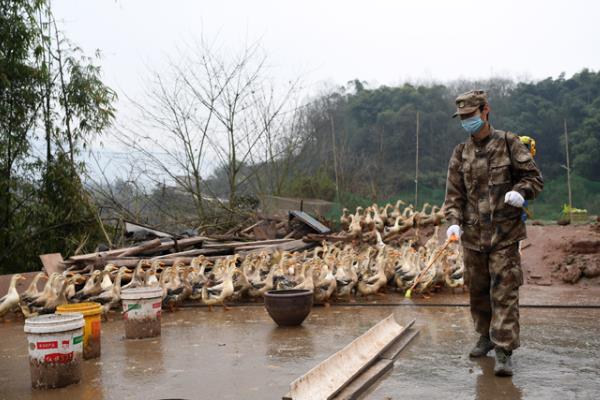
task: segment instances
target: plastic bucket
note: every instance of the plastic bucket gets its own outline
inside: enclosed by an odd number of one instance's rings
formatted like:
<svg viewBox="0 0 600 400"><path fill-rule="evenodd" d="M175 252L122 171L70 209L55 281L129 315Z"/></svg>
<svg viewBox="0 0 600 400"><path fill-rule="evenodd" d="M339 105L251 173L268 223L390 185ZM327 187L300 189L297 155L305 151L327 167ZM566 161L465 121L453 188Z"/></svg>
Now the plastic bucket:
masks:
<svg viewBox="0 0 600 400"><path fill-rule="evenodd" d="M24 330L27 335L29 347L29 359L32 388L55 388L62 387L81 381L81 366L84 318L78 313L64 315L52 314L30 318L25 321Z"/></svg>
<svg viewBox="0 0 600 400"><path fill-rule="evenodd" d="M145 338L159 336L161 332L161 316L162 294L162 288L141 287L139 288L126 289L121 292L121 296L123 308L123 314L125 322L125 326L126 338L131 339Z"/></svg>
<svg viewBox="0 0 600 400"><path fill-rule="evenodd" d="M102 308L101 304L93 302L83 302L85 303L67 304L56 307L56 313L60 314L81 313L83 315L85 322L83 334L83 359L89 359L99 357L101 354L101 318Z"/></svg>

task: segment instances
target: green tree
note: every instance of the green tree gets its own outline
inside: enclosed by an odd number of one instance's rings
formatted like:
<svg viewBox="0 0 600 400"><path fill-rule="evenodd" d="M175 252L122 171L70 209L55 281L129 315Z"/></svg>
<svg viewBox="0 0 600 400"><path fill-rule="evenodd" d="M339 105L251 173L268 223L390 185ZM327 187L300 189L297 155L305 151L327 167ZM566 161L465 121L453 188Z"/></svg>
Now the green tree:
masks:
<svg viewBox="0 0 600 400"><path fill-rule="evenodd" d="M101 81L100 68L78 48L70 44L58 29L48 2L41 0L0 0L0 128L2 132L0 140L0 271L5 272L39 268L38 254L58 251L68 254L90 237L99 237L96 211L83 186L80 177L86 167L77 157L95 134L99 134L113 122L115 110L113 106L116 94ZM45 145L45 155L40 155L38 149L42 132Z"/></svg>

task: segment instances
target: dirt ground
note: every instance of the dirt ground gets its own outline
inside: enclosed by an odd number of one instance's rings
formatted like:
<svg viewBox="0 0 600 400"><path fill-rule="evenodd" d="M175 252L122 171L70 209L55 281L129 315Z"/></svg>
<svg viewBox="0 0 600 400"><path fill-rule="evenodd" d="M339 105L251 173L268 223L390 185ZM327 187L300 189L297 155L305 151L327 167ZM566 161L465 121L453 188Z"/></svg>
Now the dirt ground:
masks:
<svg viewBox="0 0 600 400"><path fill-rule="evenodd" d="M575 285L579 287L600 287L600 224L592 225L576 225L560 226L556 225L542 226L531 225L527 227L528 237L522 244L522 262L525 275L525 280L527 284L547 286L552 285Z"/></svg>
<svg viewBox="0 0 600 400"><path fill-rule="evenodd" d="M102 354L100 359L83 361L83 382L61 389L38 391L30 388L26 341L21 322L0 323L0 399L228 399L280 399L287 391L291 382L391 313L401 325L413 319L421 332L402 352L393 369L365 398L374 399L564 399L594 399L600 391L600 338L597 334L598 309L579 309L573 310L524 308L521 312L522 329L521 346L514 354L515 377L499 379L493 375L493 354L480 360L470 360L466 354L476 339L467 307L415 307L387 306L353 307L344 306L316 307L301 327L279 328L271 320L262 306L254 305L210 312L205 308L192 308L164 314L161 338L125 340L123 320L116 319L102 325Z"/></svg>

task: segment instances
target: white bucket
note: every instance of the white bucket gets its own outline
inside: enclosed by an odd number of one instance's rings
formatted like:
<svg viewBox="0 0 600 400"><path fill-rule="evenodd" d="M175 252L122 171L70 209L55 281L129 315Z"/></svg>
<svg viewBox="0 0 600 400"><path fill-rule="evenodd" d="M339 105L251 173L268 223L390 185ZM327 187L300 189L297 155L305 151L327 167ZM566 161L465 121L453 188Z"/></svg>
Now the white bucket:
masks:
<svg viewBox="0 0 600 400"><path fill-rule="evenodd" d="M126 338L130 339L137 338L142 338L159 336L161 332L161 316L162 294L162 288L158 287L148 288L150 287L142 287L140 288L125 289L121 292L121 296L123 308L123 313L125 322Z"/></svg>
<svg viewBox="0 0 600 400"><path fill-rule="evenodd" d="M37 388L55 388L62 387L81 381L81 363L83 347L83 327L85 323L82 314L74 313L65 315L51 314L30 318L25 321L24 331L27 335L29 347L29 358L32 387Z"/></svg>

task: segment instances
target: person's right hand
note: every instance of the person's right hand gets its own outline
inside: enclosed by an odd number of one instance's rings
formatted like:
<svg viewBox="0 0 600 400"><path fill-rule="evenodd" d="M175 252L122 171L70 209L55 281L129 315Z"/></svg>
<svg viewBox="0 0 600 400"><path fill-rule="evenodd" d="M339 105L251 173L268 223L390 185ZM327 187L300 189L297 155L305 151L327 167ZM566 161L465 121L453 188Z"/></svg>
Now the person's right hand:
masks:
<svg viewBox="0 0 600 400"><path fill-rule="evenodd" d="M462 232L459 226L455 224L450 226L447 231L447 239L449 239L453 236L451 235L455 235L457 239L459 239L461 235Z"/></svg>

